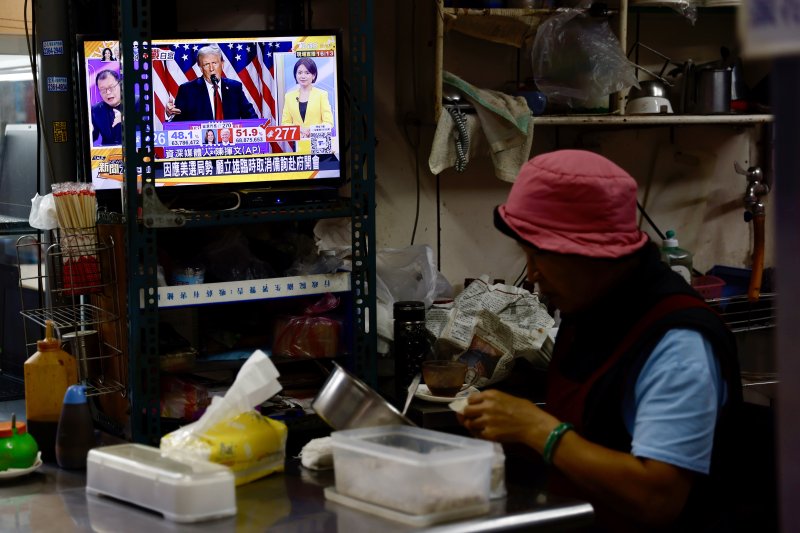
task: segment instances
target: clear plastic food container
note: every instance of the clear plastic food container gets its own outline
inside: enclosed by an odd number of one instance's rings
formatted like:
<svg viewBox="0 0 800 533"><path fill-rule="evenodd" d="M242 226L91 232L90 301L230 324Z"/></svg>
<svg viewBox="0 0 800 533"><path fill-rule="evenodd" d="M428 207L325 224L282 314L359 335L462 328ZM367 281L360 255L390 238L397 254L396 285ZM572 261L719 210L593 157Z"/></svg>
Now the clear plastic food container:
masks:
<svg viewBox="0 0 800 533"><path fill-rule="evenodd" d="M236 515L236 501L234 476L230 469L221 465L188 457L166 456L157 448L136 444L122 444L91 449L87 458L87 493L112 497L150 509L163 514L165 518L177 522L194 522Z"/></svg>
<svg viewBox="0 0 800 533"><path fill-rule="evenodd" d="M488 509L493 450L490 442L409 426L382 426L370 428L339 431L332 433L332 443L337 493L352 498L412 515L448 514L459 509Z"/></svg>

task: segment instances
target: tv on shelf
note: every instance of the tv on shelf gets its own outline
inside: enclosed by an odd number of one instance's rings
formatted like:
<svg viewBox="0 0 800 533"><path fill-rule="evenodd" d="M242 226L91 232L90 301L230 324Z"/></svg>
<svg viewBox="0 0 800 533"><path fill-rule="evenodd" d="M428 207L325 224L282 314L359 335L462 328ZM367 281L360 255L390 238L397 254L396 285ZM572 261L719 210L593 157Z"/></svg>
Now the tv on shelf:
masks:
<svg viewBox="0 0 800 533"><path fill-rule="evenodd" d="M263 34L188 35L154 38L151 43L152 79L150 101L154 131L155 181L160 191L223 191L267 188L336 188L343 183L344 165L341 150L341 59L340 32L331 30L289 35ZM81 69L83 133L87 149L85 170L97 190L121 189L124 166L122 152L123 105L121 81L125 73L118 41L82 35L79 39L79 64ZM140 95L135 105L142 105Z"/></svg>

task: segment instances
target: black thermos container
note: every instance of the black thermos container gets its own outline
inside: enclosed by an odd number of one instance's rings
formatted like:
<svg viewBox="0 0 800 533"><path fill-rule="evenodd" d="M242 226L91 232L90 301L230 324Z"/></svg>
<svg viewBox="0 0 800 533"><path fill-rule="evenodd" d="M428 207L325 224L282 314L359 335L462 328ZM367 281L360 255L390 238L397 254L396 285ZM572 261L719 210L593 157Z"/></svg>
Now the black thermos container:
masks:
<svg viewBox="0 0 800 533"><path fill-rule="evenodd" d="M397 401L402 402L405 398L407 389L415 375L421 372L422 363L428 356L431 349L431 345L425 325L425 304L421 301L400 301L394 303L393 311L394 325L394 342L393 349L395 364L395 394Z"/></svg>

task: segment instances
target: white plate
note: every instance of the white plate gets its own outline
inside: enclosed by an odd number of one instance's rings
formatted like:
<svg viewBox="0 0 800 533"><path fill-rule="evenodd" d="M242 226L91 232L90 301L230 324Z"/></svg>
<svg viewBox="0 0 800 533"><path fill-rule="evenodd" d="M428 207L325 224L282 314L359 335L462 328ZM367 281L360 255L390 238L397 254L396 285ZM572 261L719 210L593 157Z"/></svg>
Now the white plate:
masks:
<svg viewBox="0 0 800 533"><path fill-rule="evenodd" d="M458 393L457 393L455 397L445 397L432 395L426 384L420 384L415 393L415 397L427 401L438 403L448 403L454 400L454 398L468 396L476 392L479 392L478 389L472 386L467 386Z"/></svg>
<svg viewBox="0 0 800 533"><path fill-rule="evenodd" d="M26 475L38 469L42 464L41 456L41 452L38 452L36 461L34 463L31 467L20 469L11 468L4 471L0 471L0 479L7 479L14 478Z"/></svg>

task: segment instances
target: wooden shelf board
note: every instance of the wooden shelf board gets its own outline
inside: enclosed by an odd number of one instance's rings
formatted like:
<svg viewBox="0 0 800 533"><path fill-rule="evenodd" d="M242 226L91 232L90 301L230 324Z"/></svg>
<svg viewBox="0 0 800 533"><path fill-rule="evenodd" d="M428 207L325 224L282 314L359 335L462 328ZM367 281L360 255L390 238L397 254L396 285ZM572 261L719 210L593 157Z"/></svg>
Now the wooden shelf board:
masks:
<svg viewBox="0 0 800 533"><path fill-rule="evenodd" d="M633 126L656 125L742 125L768 123L773 121L773 116L769 114L739 114L717 115L688 115L666 114L664 115L543 115L534 117L534 125L574 126L579 125L611 125L622 126L629 125Z"/></svg>

